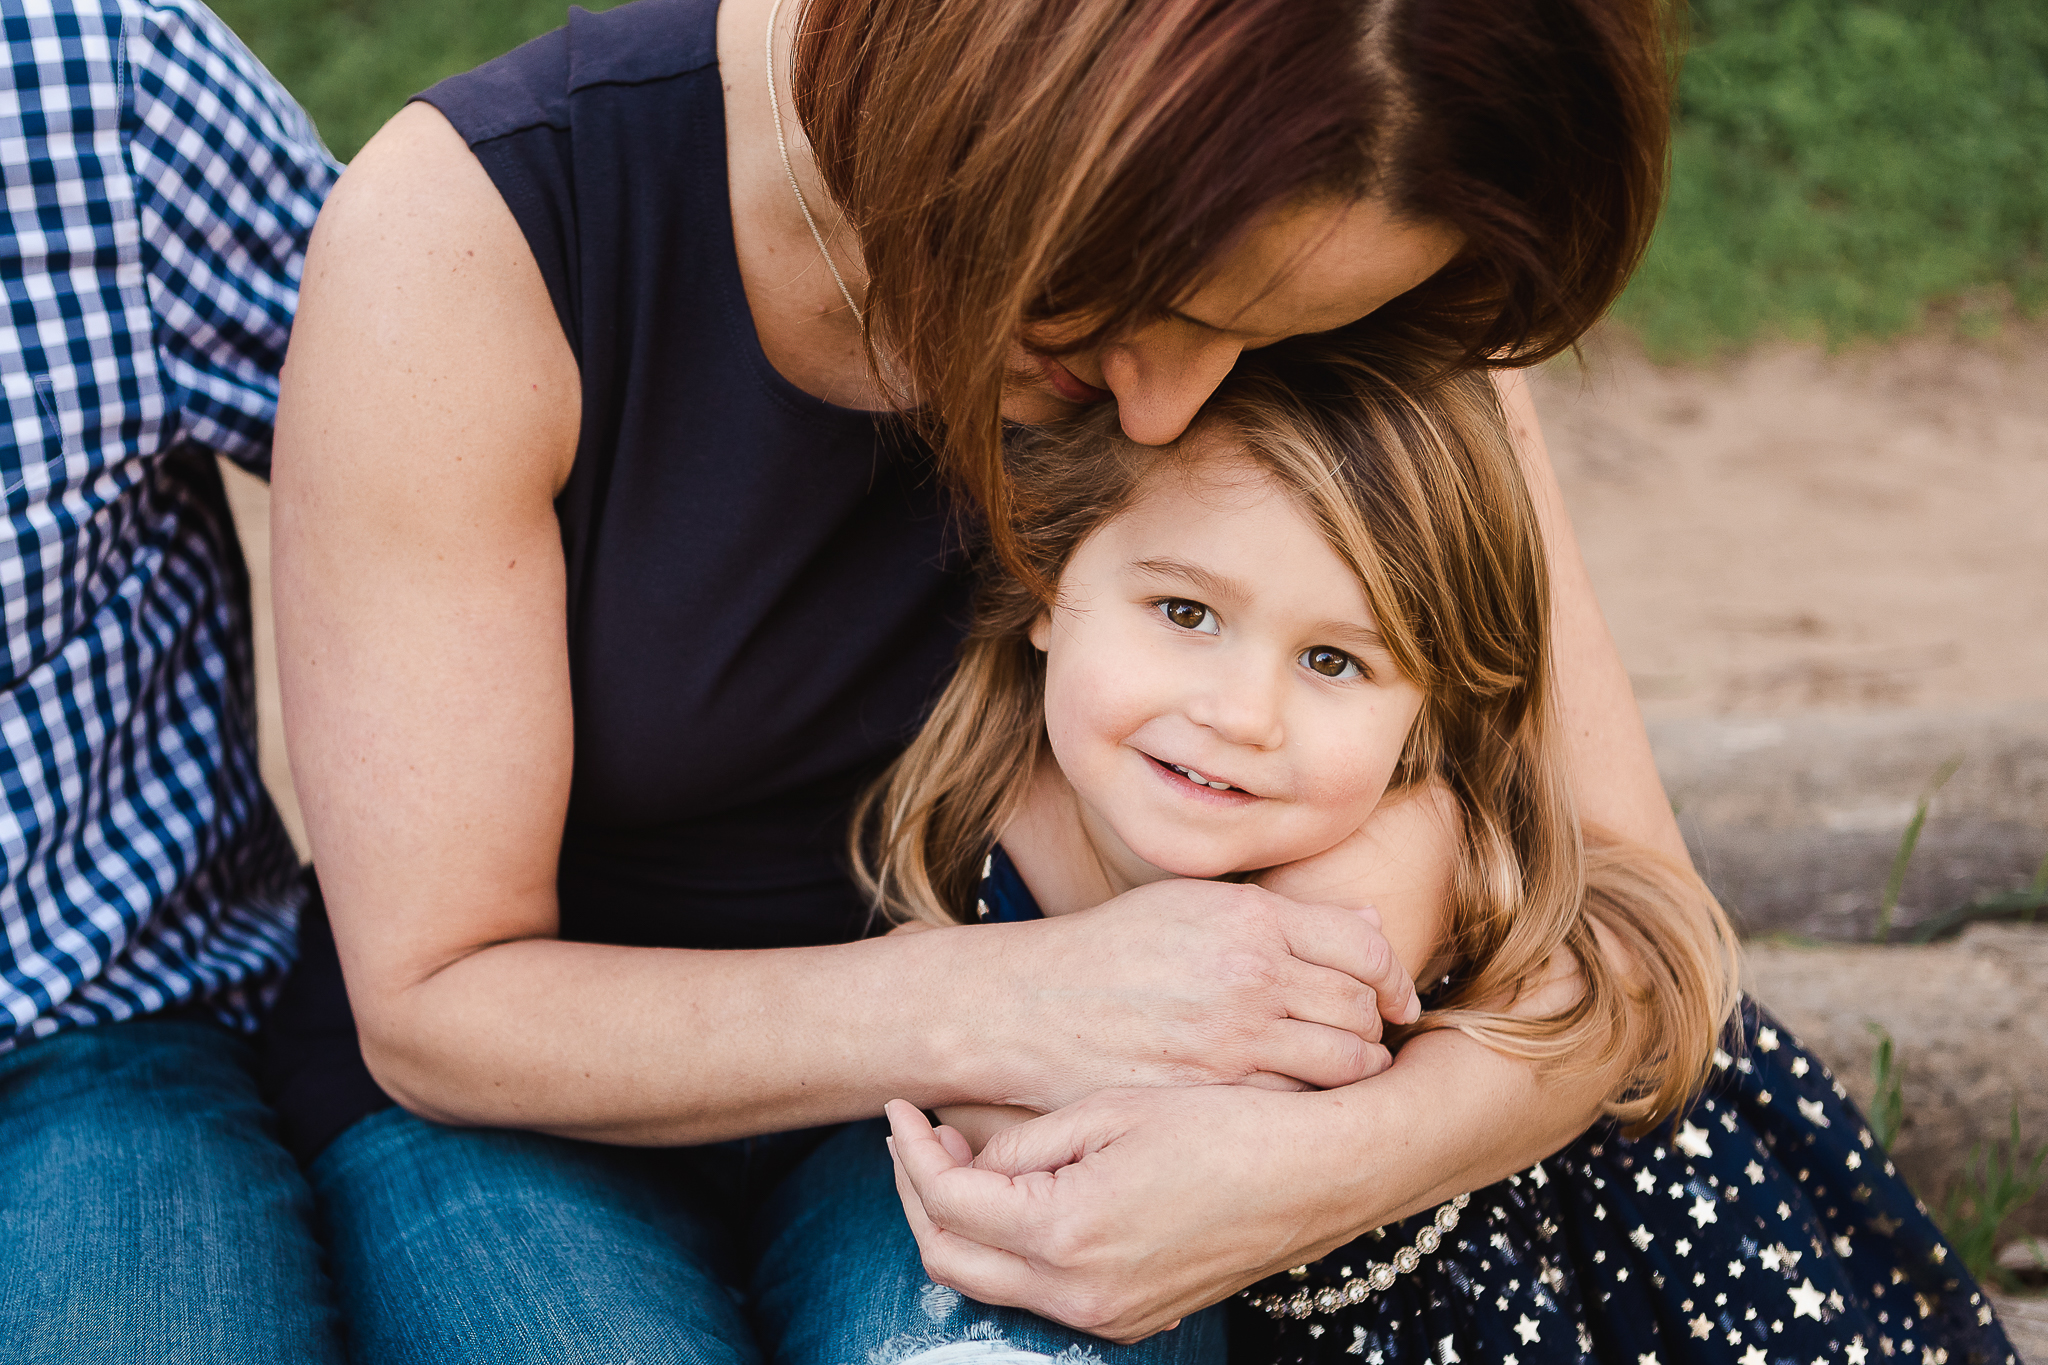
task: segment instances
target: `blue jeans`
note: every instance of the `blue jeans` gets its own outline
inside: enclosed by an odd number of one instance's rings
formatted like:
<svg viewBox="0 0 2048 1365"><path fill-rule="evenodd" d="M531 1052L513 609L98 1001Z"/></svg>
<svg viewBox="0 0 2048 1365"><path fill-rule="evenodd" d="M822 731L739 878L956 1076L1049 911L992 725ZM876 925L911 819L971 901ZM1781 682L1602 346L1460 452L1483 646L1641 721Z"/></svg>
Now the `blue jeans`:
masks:
<svg viewBox="0 0 2048 1365"><path fill-rule="evenodd" d="M1127 1348L1086 1336L1022 1311L983 1306L927 1280L899 1204L879 1121L695 1149L638 1152L516 1132L444 1129L394 1109L368 1117L345 1132L311 1167L357 1365L463 1362L642 1365L960 1365L1041 1365L1069 1350L1071 1365L1222 1365L1225 1335L1220 1307L1190 1317L1177 1330Z"/></svg>
<svg viewBox="0 0 2048 1365"><path fill-rule="evenodd" d="M341 1362L340 1327L311 1227L312 1200L300 1170L275 1139L273 1120L258 1098L248 1043L212 1022L146 1019L72 1030L0 1054L0 1353L9 1362Z"/></svg>

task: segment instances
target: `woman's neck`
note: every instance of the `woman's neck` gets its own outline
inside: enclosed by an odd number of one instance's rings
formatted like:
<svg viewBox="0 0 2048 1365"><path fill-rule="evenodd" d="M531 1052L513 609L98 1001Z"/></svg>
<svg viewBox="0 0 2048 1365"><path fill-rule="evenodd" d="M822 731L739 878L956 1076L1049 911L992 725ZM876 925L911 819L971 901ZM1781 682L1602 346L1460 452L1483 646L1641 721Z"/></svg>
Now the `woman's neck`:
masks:
<svg viewBox="0 0 2048 1365"><path fill-rule="evenodd" d="M784 3L773 39L780 110L771 109L764 46L773 0L722 0L717 21L717 45L724 96L728 186L738 266L760 346L774 368L797 387L825 401L849 408L887 410L895 403L870 372L862 332L805 221L789 179L795 174L836 264L856 300L864 299L867 280L857 239L817 175L810 147L796 120L790 89L791 43L800 5ZM791 164L786 171L776 137L777 115L781 116Z"/></svg>
<svg viewBox="0 0 2048 1365"><path fill-rule="evenodd" d="M1054 916L1091 908L1139 886L1171 876L1135 857L1100 817L1080 801L1049 752L1042 752L1022 806L1002 832L1000 840L1044 915Z"/></svg>

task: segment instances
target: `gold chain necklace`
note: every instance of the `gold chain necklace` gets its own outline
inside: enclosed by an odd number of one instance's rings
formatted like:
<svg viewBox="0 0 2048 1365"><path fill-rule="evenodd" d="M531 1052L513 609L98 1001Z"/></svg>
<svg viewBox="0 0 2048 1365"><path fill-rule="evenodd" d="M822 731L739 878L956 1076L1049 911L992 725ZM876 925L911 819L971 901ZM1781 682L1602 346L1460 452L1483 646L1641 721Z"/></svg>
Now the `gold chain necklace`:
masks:
<svg viewBox="0 0 2048 1365"><path fill-rule="evenodd" d="M764 43L767 81L778 147L787 177L805 221L831 274L857 324L864 326L864 317L828 249L823 235L809 207L794 170L785 135L775 80L775 53L773 37L783 0L773 0Z"/></svg>

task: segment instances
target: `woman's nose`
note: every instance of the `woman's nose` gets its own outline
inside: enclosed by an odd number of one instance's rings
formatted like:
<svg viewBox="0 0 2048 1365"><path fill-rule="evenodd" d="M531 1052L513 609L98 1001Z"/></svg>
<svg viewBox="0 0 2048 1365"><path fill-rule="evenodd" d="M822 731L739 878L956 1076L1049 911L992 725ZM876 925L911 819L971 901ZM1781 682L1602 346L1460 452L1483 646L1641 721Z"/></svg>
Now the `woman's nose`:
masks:
<svg viewBox="0 0 2048 1365"><path fill-rule="evenodd" d="M1104 386L1115 394L1120 421L1127 437L1142 445L1162 445L1177 439L1232 368L1243 349L1240 342L1211 329L1169 318L1159 321L1122 340L1106 345L1099 356Z"/></svg>

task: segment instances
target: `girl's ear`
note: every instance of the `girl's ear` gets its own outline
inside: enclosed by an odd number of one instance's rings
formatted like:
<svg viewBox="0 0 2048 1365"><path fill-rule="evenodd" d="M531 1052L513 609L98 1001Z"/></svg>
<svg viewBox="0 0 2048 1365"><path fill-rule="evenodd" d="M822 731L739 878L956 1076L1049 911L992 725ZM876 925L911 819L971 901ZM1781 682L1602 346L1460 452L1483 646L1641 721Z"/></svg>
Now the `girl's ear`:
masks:
<svg viewBox="0 0 2048 1365"><path fill-rule="evenodd" d="M1042 653L1046 652L1049 648L1051 624L1049 611L1041 611L1033 621L1028 632L1028 637L1031 644Z"/></svg>

